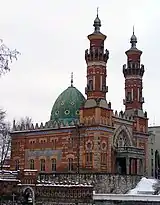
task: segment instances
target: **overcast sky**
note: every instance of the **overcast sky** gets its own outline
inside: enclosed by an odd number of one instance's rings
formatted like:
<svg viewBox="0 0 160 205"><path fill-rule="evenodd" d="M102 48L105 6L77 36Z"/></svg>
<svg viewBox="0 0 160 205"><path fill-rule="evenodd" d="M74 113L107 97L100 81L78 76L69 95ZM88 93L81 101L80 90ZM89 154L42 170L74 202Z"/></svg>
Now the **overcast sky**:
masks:
<svg viewBox="0 0 160 205"><path fill-rule="evenodd" d="M11 65L11 72L0 78L0 106L7 111L7 117L11 122L13 118L18 119L24 116L29 116L33 118L34 122L44 122L49 119L51 110L54 102L60 93L70 85L70 78L71 72L74 72L74 85L84 94L86 83L86 65L84 57L85 49L89 48L89 42L86 36L93 32L93 22L96 16L96 8L99 7L99 16L102 22L101 31L108 36L105 45L110 52L110 57L107 67L108 72L107 83L109 90L106 98L112 102L112 108L119 111L124 108L123 104L124 92L124 79L122 71L122 67L126 62L126 58L125 51L131 47L129 41L132 34L132 28L135 24L135 33L138 39L137 47L143 51L141 63L145 65L144 84L143 95L145 99L144 110L147 110L150 120L149 124L155 123L160 126L160 114L159 110L160 100L160 67L159 63L160 55L160 0L78 0L0 0L1 9L0 16L0 37L8 47L19 50L22 53L18 60Z"/></svg>

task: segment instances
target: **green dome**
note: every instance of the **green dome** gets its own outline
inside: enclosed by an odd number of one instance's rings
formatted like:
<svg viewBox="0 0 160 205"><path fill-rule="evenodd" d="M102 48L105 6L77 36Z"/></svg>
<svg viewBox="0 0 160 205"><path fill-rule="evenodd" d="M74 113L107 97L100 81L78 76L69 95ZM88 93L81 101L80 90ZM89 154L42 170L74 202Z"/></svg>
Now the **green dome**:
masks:
<svg viewBox="0 0 160 205"><path fill-rule="evenodd" d="M69 124L74 120L79 118L79 110L81 106L85 101L85 99L81 92L74 87L72 86L71 86L66 89L66 90L61 93L55 102L52 109L51 114L50 120L53 121L57 121L61 122L65 124L67 123Z"/></svg>

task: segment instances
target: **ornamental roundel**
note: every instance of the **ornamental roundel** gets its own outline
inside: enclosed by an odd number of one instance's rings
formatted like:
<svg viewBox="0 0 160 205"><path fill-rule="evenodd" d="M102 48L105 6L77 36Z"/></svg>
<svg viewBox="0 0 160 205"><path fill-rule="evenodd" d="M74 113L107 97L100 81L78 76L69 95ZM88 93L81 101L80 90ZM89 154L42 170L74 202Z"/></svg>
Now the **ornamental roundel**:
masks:
<svg viewBox="0 0 160 205"><path fill-rule="evenodd" d="M76 115L79 115L79 110L77 110L76 113Z"/></svg>
<svg viewBox="0 0 160 205"><path fill-rule="evenodd" d="M106 142L102 142L101 145L101 149L104 150L106 149Z"/></svg>
<svg viewBox="0 0 160 205"><path fill-rule="evenodd" d="M71 114L70 113L70 111L69 110L65 110L64 114L67 115Z"/></svg>
<svg viewBox="0 0 160 205"><path fill-rule="evenodd" d="M58 109L55 113L55 115L58 115L59 113Z"/></svg>
<svg viewBox="0 0 160 205"><path fill-rule="evenodd" d="M74 105L76 103L73 101L69 104Z"/></svg>
<svg viewBox="0 0 160 205"><path fill-rule="evenodd" d="M62 100L61 105L64 105L64 101L63 102Z"/></svg>

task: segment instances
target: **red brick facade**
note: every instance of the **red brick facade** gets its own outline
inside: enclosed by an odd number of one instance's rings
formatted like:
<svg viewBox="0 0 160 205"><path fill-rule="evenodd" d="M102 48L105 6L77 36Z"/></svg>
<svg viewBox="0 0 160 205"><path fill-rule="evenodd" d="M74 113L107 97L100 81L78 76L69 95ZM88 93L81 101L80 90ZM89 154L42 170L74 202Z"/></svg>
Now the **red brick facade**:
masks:
<svg viewBox="0 0 160 205"><path fill-rule="evenodd" d="M132 61L138 66L139 71L134 71L134 67L130 72L130 65L124 67L125 71L125 95L134 95L134 99L130 102L125 99L125 112L118 113L113 111L111 107L111 103L106 101L106 94L108 91L106 84L107 71L106 66L109 55L108 50L104 50L104 41L107 37L100 32L100 21L98 16L94 23L95 31L87 37L90 41L90 48L85 53L85 57L87 65L87 85L85 89L87 96L87 100L80 110L79 122L75 123L71 126L57 125L49 124L37 126L31 126L26 128L22 127L14 127L12 134L11 169L35 169L42 172L100 172L111 173L132 174L143 174L147 168L147 153L146 153L148 141L148 120L146 115L142 109L142 76L139 64L140 59L138 55L135 51L127 51L129 62Z"/></svg>

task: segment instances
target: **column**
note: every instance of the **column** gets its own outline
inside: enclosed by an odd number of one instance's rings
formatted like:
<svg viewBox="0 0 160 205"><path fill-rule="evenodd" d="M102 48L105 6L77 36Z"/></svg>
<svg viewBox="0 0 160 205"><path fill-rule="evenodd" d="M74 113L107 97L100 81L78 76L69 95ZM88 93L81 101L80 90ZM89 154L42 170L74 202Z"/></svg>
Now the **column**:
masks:
<svg viewBox="0 0 160 205"><path fill-rule="evenodd" d="M133 174L133 160L134 159L130 158L130 174Z"/></svg>
<svg viewBox="0 0 160 205"><path fill-rule="evenodd" d="M137 176L138 171L137 173L137 163L138 159L135 159L135 173Z"/></svg>
<svg viewBox="0 0 160 205"><path fill-rule="evenodd" d="M140 175L141 174L140 171L140 159L137 159L137 174Z"/></svg>
<svg viewBox="0 0 160 205"><path fill-rule="evenodd" d="M146 172L145 167L145 163L143 159L142 162L142 175L145 175L145 177L147 173Z"/></svg>
<svg viewBox="0 0 160 205"><path fill-rule="evenodd" d="M139 159L139 174L142 175L144 174L144 163L142 159Z"/></svg>
<svg viewBox="0 0 160 205"><path fill-rule="evenodd" d="M128 157L126 157L126 174L130 174L130 158Z"/></svg>

